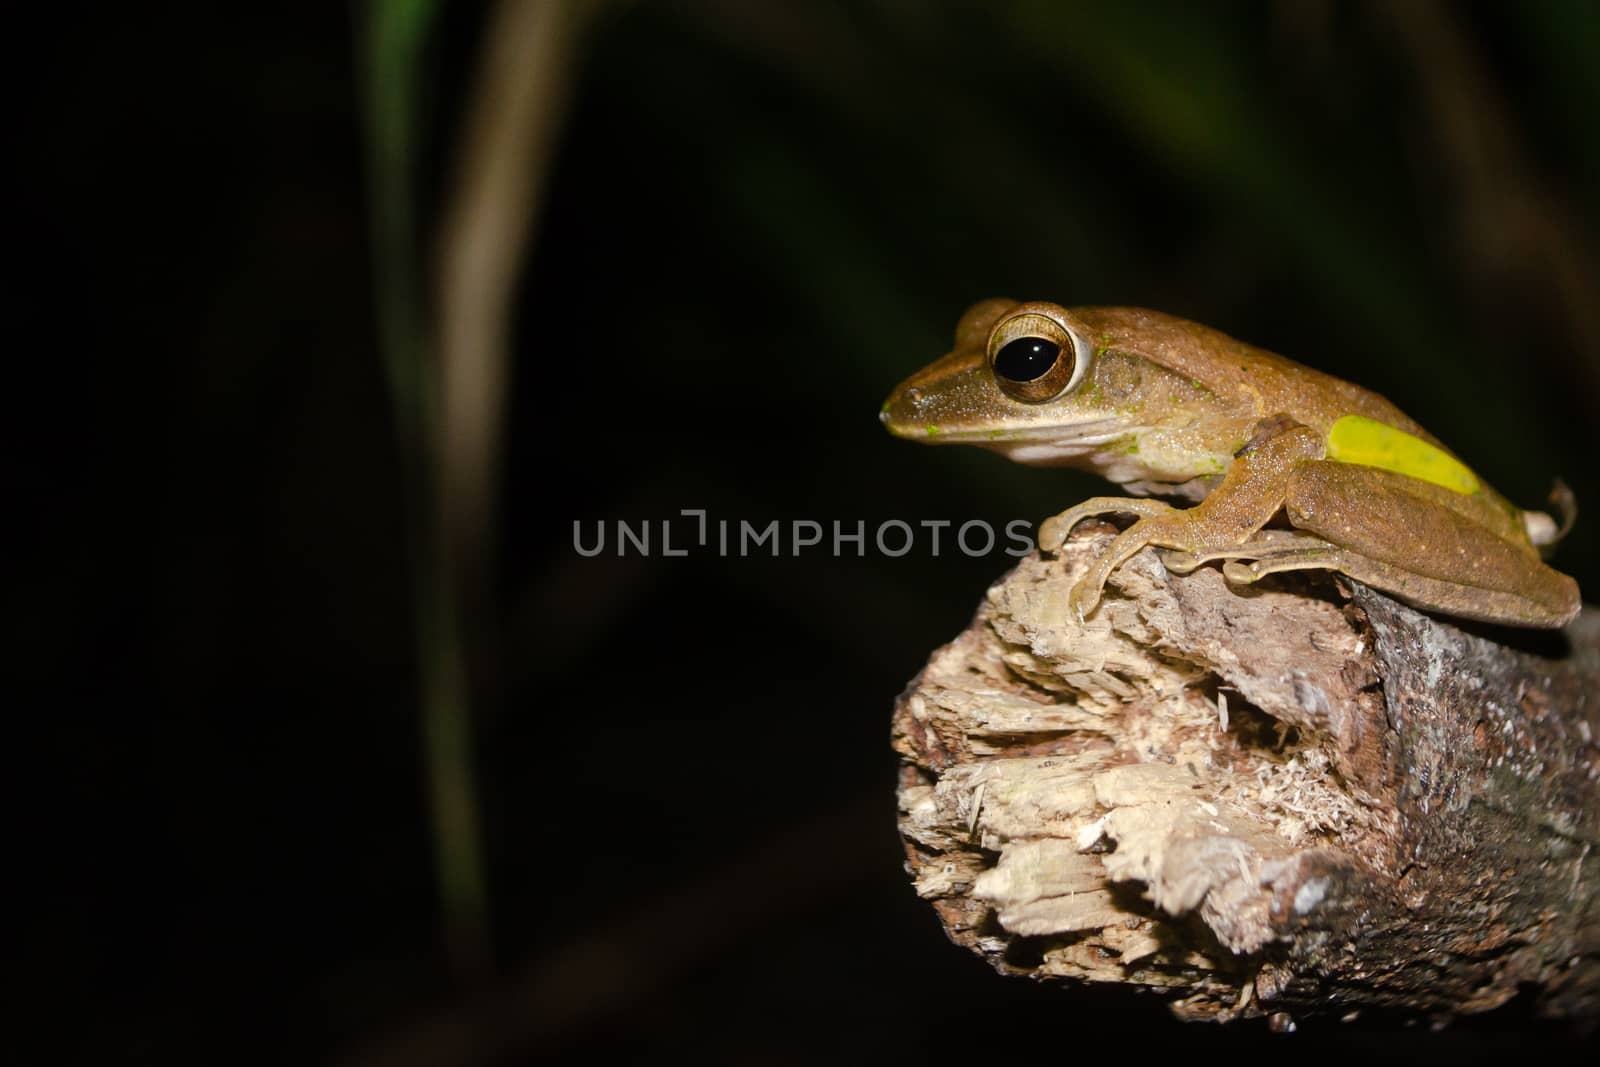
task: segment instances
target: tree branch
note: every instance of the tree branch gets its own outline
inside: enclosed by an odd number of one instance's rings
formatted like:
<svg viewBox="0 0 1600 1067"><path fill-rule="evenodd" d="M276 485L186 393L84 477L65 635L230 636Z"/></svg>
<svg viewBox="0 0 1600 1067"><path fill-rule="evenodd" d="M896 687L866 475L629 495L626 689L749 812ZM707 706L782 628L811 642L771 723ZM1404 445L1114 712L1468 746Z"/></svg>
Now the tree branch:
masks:
<svg viewBox="0 0 1600 1067"><path fill-rule="evenodd" d="M1058 560L1027 559L992 588L969 629L936 653L897 703L893 741L902 758L899 822L917 891L936 908L948 934L1005 973L1084 982L1117 982L1161 991L1184 1018L1214 1019L1377 1006L1439 1018L1492 1009L1531 986L1544 1013L1578 1017L1600 1006L1600 698L1600 614L1589 609L1562 634L1459 628L1339 578L1301 575L1237 592L1213 568L1172 576L1148 549L1118 570L1101 610L1085 625L1068 616L1067 592L1107 537L1089 532L1066 544Z"/></svg>

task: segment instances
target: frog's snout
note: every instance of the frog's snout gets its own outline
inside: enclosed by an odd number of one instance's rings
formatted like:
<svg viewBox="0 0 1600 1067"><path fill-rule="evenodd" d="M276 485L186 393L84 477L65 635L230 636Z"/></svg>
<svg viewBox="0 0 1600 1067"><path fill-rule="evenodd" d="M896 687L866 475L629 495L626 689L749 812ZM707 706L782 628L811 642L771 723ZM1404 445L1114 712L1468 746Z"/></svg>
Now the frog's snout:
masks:
<svg viewBox="0 0 1600 1067"><path fill-rule="evenodd" d="M923 436L913 432L917 412L922 400L922 392L915 387L897 388L885 401L880 409L879 416L880 423L893 435L899 437Z"/></svg>
<svg viewBox="0 0 1600 1067"><path fill-rule="evenodd" d="M899 397L895 396L885 402L879 413L879 421L890 433L896 436L906 436L906 425L900 408Z"/></svg>
<svg viewBox="0 0 1600 1067"><path fill-rule="evenodd" d="M880 410L880 420L893 436L920 441L944 443L954 440L949 434L968 426L975 414L983 412L986 398L982 354L952 353L917 372L896 386Z"/></svg>

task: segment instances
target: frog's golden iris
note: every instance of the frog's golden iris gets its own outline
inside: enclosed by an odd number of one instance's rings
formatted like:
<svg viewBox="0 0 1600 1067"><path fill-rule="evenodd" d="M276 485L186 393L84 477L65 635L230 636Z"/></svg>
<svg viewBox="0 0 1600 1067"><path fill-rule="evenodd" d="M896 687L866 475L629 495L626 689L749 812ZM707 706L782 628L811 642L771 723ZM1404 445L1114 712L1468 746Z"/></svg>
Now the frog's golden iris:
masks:
<svg viewBox="0 0 1600 1067"><path fill-rule="evenodd" d="M1023 312L1008 317L995 325L986 344L990 366L1001 389L1009 396L1025 403L1044 403L1057 397L1079 382L1078 368L1086 363L1078 358L1079 341L1065 324L1046 314Z"/></svg>

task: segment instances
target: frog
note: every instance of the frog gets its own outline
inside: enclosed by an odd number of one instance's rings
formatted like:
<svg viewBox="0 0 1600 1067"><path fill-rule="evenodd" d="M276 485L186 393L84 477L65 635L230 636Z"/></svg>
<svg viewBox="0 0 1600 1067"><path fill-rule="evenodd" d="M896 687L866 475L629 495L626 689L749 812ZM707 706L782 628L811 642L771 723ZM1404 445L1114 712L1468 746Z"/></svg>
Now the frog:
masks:
<svg viewBox="0 0 1600 1067"><path fill-rule="evenodd" d="M1091 519L1132 519L1096 555L1068 594L1069 607L1082 622L1097 610L1110 574L1144 548L1155 548L1167 570L1182 575L1214 562L1237 593L1273 574L1307 570L1335 571L1427 612L1507 626L1554 630L1571 621L1582 607L1577 581L1544 562L1577 517L1571 493L1557 481L1552 514L1516 507L1424 428L1378 393L1170 314L1133 307L1080 307L997 298L973 304L958 320L951 352L900 382L881 407L880 422L895 436L927 443L977 445L1025 465L1089 469L1129 495L1092 497L1040 523L1036 544L1043 553L1058 554L1076 526Z"/></svg>

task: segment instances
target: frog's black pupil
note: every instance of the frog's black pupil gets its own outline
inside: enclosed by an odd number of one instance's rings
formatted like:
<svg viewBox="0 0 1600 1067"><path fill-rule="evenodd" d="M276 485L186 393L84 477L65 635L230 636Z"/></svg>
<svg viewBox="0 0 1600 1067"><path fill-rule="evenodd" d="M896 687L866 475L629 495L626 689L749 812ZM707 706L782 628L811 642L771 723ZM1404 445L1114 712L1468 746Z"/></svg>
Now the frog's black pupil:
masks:
<svg viewBox="0 0 1600 1067"><path fill-rule="evenodd" d="M999 376L1015 382L1027 382L1035 380L1044 375L1055 363L1060 353L1060 347L1049 340L1039 337L1020 337L1005 344L995 356L994 369Z"/></svg>

